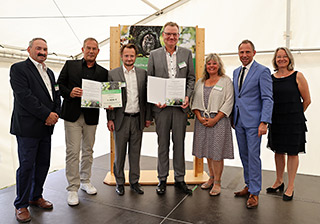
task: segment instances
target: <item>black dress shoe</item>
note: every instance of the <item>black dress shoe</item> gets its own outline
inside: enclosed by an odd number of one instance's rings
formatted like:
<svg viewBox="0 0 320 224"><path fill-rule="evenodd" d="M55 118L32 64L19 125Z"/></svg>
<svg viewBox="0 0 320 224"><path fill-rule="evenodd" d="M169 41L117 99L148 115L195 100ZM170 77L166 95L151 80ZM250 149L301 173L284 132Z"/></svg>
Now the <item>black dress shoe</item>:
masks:
<svg viewBox="0 0 320 224"><path fill-rule="evenodd" d="M293 191L291 196L289 196L284 193L283 196L283 201L291 201L293 199L294 191Z"/></svg>
<svg viewBox="0 0 320 224"><path fill-rule="evenodd" d="M188 187L184 181L180 182L175 182L174 186L180 190L184 193L189 194L187 195L192 195L192 190L188 188Z"/></svg>
<svg viewBox="0 0 320 224"><path fill-rule="evenodd" d="M124 189L124 185L117 185L116 188L116 193L121 196L124 195L125 190Z"/></svg>
<svg viewBox="0 0 320 224"><path fill-rule="evenodd" d="M266 192L269 193L276 193L278 189L280 192L283 192L284 188L284 183L282 183L282 184L275 188L270 187L266 189Z"/></svg>
<svg viewBox="0 0 320 224"><path fill-rule="evenodd" d="M157 187L156 191L158 195L161 195L165 194L166 190L166 181L160 181Z"/></svg>
<svg viewBox="0 0 320 224"><path fill-rule="evenodd" d="M144 194L144 192L139 183L134 183L136 184L130 184L130 186L131 190L132 190L139 194Z"/></svg>

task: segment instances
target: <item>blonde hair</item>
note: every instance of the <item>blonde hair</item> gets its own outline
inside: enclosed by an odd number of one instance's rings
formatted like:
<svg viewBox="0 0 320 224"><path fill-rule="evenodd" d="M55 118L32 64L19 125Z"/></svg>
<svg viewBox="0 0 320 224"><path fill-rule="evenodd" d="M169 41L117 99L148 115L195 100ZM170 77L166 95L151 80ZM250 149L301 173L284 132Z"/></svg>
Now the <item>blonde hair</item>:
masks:
<svg viewBox="0 0 320 224"><path fill-rule="evenodd" d="M294 69L294 59L292 54L290 50L286 47L280 47L278 48L277 48L275 52L272 60L272 64L274 68L275 71L278 71L278 65L276 64L276 60L277 52L280 50L284 50L286 53L289 59L289 63L287 67L288 70L291 71Z"/></svg>
<svg viewBox="0 0 320 224"><path fill-rule="evenodd" d="M218 74L220 76L224 76L225 74L224 64L223 63L220 57L215 53L211 53L206 57L205 62L205 64L203 74L203 81L208 80L210 76L206 69L206 64L211 60L212 60L218 63L219 67Z"/></svg>

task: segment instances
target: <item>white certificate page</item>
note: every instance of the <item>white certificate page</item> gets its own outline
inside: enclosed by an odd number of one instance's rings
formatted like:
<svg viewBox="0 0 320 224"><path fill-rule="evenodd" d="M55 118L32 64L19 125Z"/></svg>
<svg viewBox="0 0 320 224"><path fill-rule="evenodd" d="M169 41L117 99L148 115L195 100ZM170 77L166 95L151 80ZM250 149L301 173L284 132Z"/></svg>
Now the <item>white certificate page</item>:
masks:
<svg viewBox="0 0 320 224"><path fill-rule="evenodd" d="M186 78L174 78L172 79L167 79L166 92L166 104L170 106L179 106L183 104L185 97Z"/></svg>
<svg viewBox="0 0 320 224"><path fill-rule="evenodd" d="M147 101L150 103L156 104L160 103L161 105L165 103L166 95L166 79L152 76L148 76L147 91Z"/></svg>
<svg viewBox="0 0 320 224"><path fill-rule="evenodd" d="M102 108L107 108L110 106L115 108L118 107L122 107L122 103L121 84L123 83L119 82L103 82L102 85Z"/></svg>
<svg viewBox="0 0 320 224"><path fill-rule="evenodd" d="M150 103L159 104L157 103L165 104L169 106L178 106L182 105L185 98L185 93L186 79L184 78L176 78L172 79L162 78L152 76L148 76L147 97L148 102Z"/></svg>
<svg viewBox="0 0 320 224"><path fill-rule="evenodd" d="M83 93L81 101L81 107L92 108L100 108L101 100L101 84L100 82L84 79L82 81L82 87Z"/></svg>

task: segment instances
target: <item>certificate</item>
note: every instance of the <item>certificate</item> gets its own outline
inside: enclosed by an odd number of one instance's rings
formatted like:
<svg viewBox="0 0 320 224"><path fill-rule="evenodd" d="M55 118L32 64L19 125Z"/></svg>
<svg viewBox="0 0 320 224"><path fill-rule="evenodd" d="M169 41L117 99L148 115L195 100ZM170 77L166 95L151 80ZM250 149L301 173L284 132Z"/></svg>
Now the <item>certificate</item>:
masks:
<svg viewBox="0 0 320 224"><path fill-rule="evenodd" d="M122 107L122 102L121 87L126 83L118 82L101 82L84 79L82 81L82 87L83 93L81 101L81 107L86 108L108 108L109 106L114 107Z"/></svg>
<svg viewBox="0 0 320 224"><path fill-rule="evenodd" d="M166 104L168 106L178 106L182 105L185 99L186 78L176 78L172 79L162 78L152 76L148 76L147 95L147 101L150 103L158 104L158 103L162 104Z"/></svg>

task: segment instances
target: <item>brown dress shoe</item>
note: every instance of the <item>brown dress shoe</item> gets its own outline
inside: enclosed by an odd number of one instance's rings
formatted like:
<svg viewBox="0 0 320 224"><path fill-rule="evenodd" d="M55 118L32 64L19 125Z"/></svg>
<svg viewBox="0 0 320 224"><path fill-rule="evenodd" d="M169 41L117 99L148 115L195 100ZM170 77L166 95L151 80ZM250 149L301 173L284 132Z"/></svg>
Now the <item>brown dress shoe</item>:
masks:
<svg viewBox="0 0 320 224"><path fill-rule="evenodd" d="M250 195L249 194L248 187L246 186L243 190L236 192L234 192L234 196L237 197L242 197Z"/></svg>
<svg viewBox="0 0 320 224"><path fill-rule="evenodd" d="M40 198L36 201L29 201L29 204L33 206L36 206L43 209L51 209L53 208L53 204L50 202L42 198Z"/></svg>
<svg viewBox="0 0 320 224"><path fill-rule="evenodd" d="M24 222L28 222L32 219L31 218L30 214L27 208L18 208L20 209L15 209L15 213L17 221L24 223Z"/></svg>
<svg viewBox="0 0 320 224"><path fill-rule="evenodd" d="M247 208L256 208L258 205L258 201L259 197L257 195L253 195L251 193L247 201Z"/></svg>

